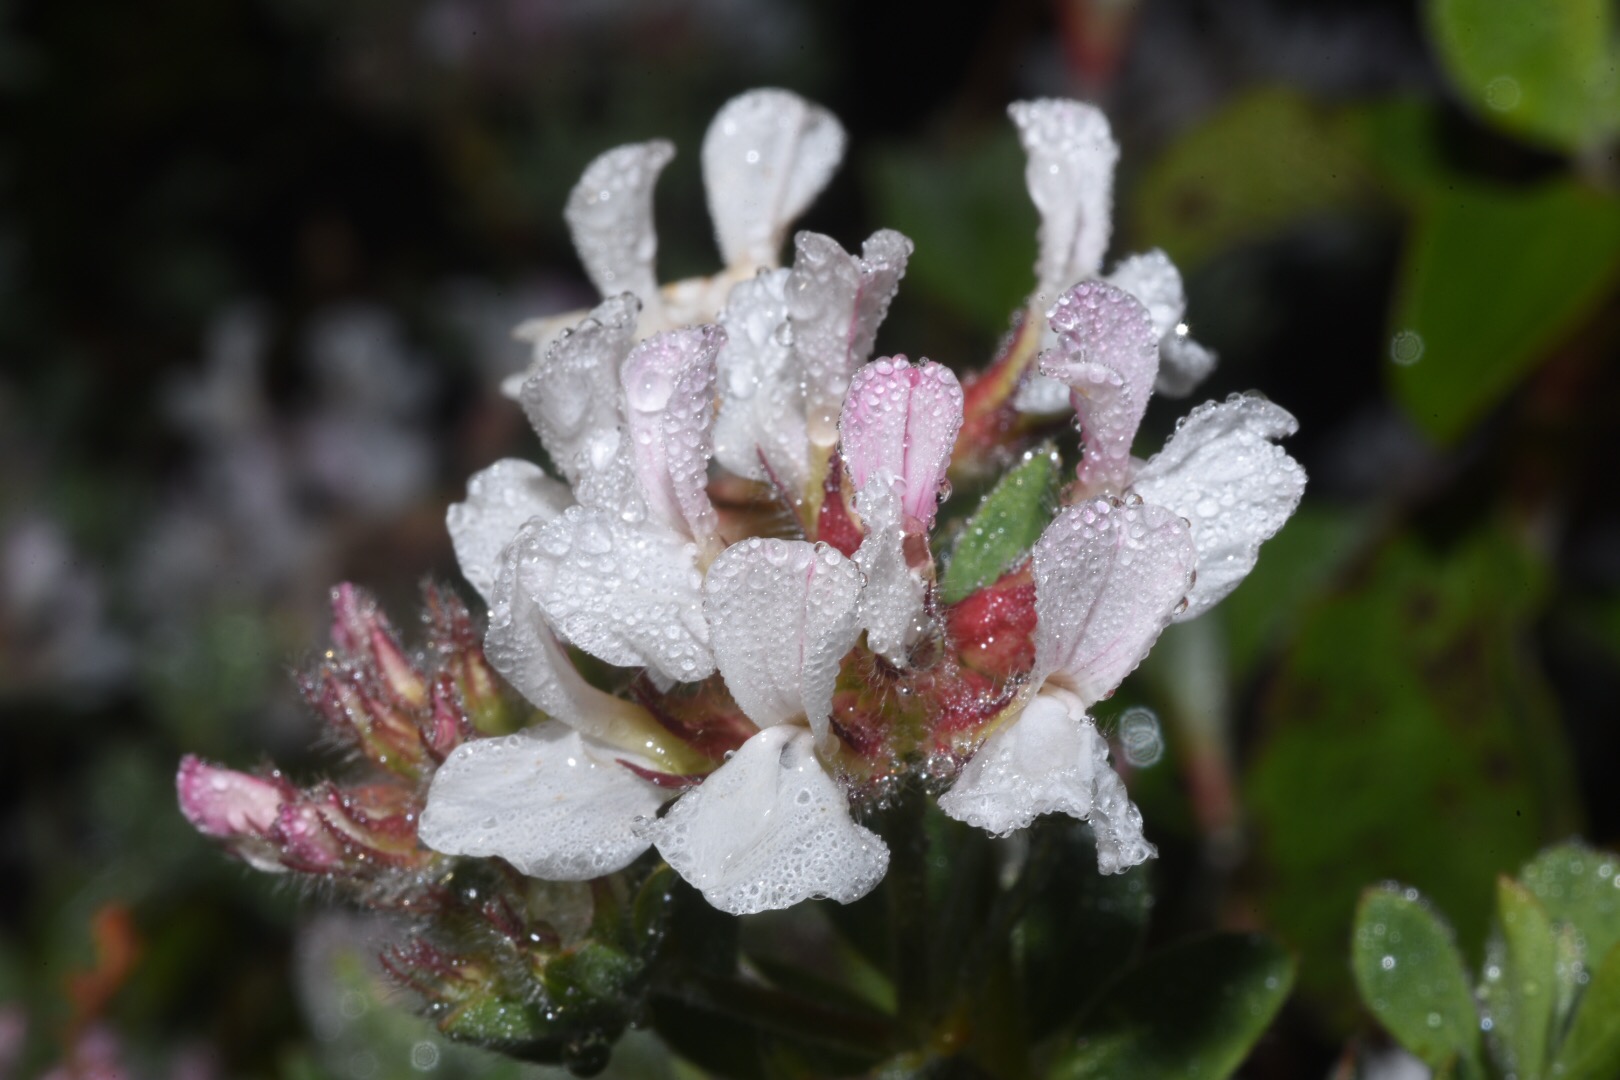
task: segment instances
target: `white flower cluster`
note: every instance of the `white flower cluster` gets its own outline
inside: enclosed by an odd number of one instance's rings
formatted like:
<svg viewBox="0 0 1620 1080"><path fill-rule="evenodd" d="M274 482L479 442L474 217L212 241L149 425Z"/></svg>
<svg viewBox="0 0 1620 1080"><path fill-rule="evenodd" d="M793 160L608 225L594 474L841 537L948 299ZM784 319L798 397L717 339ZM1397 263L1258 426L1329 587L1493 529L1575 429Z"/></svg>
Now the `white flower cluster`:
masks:
<svg viewBox="0 0 1620 1080"><path fill-rule="evenodd" d="M538 359L512 387L562 478L520 460L502 460L475 476L448 521L464 574L490 605L487 658L547 719L514 736L465 743L437 770L419 828L424 843L446 853L499 856L539 878L583 879L619 870L651 846L720 909L743 914L822 896L848 902L871 890L888 867L884 841L854 821L833 763L847 748L834 718L835 686L850 650L864 648L904 674L920 639L941 634L927 540L963 419L963 389L944 366L868 357L912 247L900 234L879 231L854 256L823 235L799 233L791 267L775 266L789 227L837 167L845 138L834 117L785 91L746 94L722 108L703 143L702 164L725 269L713 277L658 287L651 187L673 150L661 141L618 148L593 161L568 202L567 218L586 269L606 299L588 314L524 326ZM1293 430L1285 411L1247 397L1195 409L1161 453L1142 464L1129 449L1154 384L1190 384L1214 359L1184 337L1180 279L1162 253L1136 257L1100 280L1116 149L1100 112L1075 102L1038 101L1012 107L1030 154L1029 185L1043 219L1036 305L1051 308L1039 370L1076 410L1085 450L1071 500L1033 550L1035 665L978 728L983 742L939 804L950 815L1001 834L1054 810L1092 821L1103 871L1129 867L1154 853L1086 709L1112 692L1172 619L1195 616L1235 587L1300 499L1303 471L1270 440ZM818 536L818 514L848 491L860 538L847 545L754 535L748 514L727 514L710 496L713 463L756 491L772 491L798 515L803 535ZM617 667L643 671L630 698L594 687L575 669L564 644ZM713 709L720 735L685 724L679 702ZM1028 377L1020 390L1033 408L1045 393Z"/></svg>

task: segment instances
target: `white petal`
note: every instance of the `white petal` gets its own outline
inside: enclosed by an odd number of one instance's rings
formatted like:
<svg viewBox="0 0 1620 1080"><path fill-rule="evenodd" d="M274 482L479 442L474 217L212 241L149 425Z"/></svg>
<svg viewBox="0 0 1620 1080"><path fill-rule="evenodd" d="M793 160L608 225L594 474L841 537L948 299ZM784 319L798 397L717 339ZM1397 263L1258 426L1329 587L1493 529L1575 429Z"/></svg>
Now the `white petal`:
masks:
<svg viewBox="0 0 1620 1080"><path fill-rule="evenodd" d="M1073 101L1046 99L1014 103L1009 109L1027 156L1026 184L1041 218L1037 297L1039 307L1050 303L1064 290L1098 272L1111 235L1112 185L1119 152L1104 114L1093 106Z"/></svg>
<svg viewBox="0 0 1620 1080"><path fill-rule="evenodd" d="M722 107L707 131L701 153L704 179L719 247L727 267L775 266L788 228L823 189L842 158L846 136L840 124L829 112L788 91L763 88L740 95Z"/></svg>
<svg viewBox="0 0 1620 1080"><path fill-rule="evenodd" d="M1099 763L1096 779L1096 787L1090 820L1097 848L1099 871L1104 874L1120 873L1158 855L1156 847L1145 839L1142 812L1129 798L1123 782L1113 770L1104 763Z"/></svg>
<svg viewBox="0 0 1620 1080"><path fill-rule="evenodd" d="M1184 327L1179 324L1160 340L1160 369L1155 385L1156 391L1168 397L1186 397L1215 369L1218 354L1186 335Z"/></svg>
<svg viewBox="0 0 1620 1080"><path fill-rule="evenodd" d="M1164 506L1190 521L1198 555L1197 579L1178 621L1196 617L1231 592L1256 564L1259 546L1278 531L1298 506L1306 482L1303 468L1272 441L1295 433L1298 424L1289 412L1262 397L1235 395L1224 402L1199 405L1181 421L1165 448L1139 470L1134 488L1145 499Z"/></svg>
<svg viewBox="0 0 1620 1080"><path fill-rule="evenodd" d="M1156 249L1124 259L1105 280L1131 294L1148 309L1159 343L1160 362L1154 388L1156 392L1172 397L1185 397L1214 369L1216 354L1189 337L1183 319L1186 307L1185 291L1180 273L1164 253Z"/></svg>
<svg viewBox="0 0 1620 1080"><path fill-rule="evenodd" d="M724 339L724 331L714 325L664 332L634 347L621 370L631 457L647 509L664 525L703 545L713 539L718 525L717 516L706 491L714 414L715 357Z"/></svg>
<svg viewBox="0 0 1620 1080"><path fill-rule="evenodd" d="M1122 491L1129 482L1132 466L1131 447L1151 394L1158 366L1158 345L1147 309L1128 293L1104 282L1088 280L1063 293L1049 315L1049 324L1057 335L1057 345L1040 356L1040 371L1068 385L1085 449L1076 473L1083 489L1093 493Z"/></svg>
<svg viewBox="0 0 1620 1080"><path fill-rule="evenodd" d="M602 302L577 327L554 342L532 375L524 382L520 395L521 404L555 465L571 486L579 503L623 509L639 499L624 435L620 407L620 368L631 347L639 305L631 295L623 294Z"/></svg>
<svg viewBox="0 0 1620 1080"><path fill-rule="evenodd" d="M916 641L925 625L925 582L909 565L904 549L904 533L900 494L902 483L881 473L856 495L856 509L868 532L852 557L865 579L860 598L860 622L867 632L867 646L897 666L906 665L910 646Z"/></svg>
<svg viewBox="0 0 1620 1080"><path fill-rule="evenodd" d="M1162 338L1180 322L1185 312L1186 300L1182 277L1165 252L1155 249L1148 252L1130 256L1122 260L1104 280L1134 297L1146 308L1151 318L1155 337Z"/></svg>
<svg viewBox="0 0 1620 1080"><path fill-rule="evenodd" d="M645 746L644 730L653 722L641 707L592 687L581 677L552 632L536 602L536 577L543 565L531 554L538 544L537 536L547 523L534 518L522 527L502 554L492 591L485 653L492 666L527 699L546 714L598 739L622 747Z"/></svg>
<svg viewBox="0 0 1620 1080"><path fill-rule="evenodd" d="M801 232L795 238L796 255L786 293L795 349L803 366L808 434L813 445L829 448L836 443L838 417L852 374L872 353L877 331L898 288L913 246L906 237L890 230L882 230L867 238L859 258L846 253L836 242L820 234Z"/></svg>
<svg viewBox="0 0 1620 1080"><path fill-rule="evenodd" d="M1038 415L1055 416L1068 413L1071 409L1069 387L1058 380L1042 374L1037 370L1031 370L1015 391L1013 402L1016 409L1021 412Z"/></svg>
<svg viewBox="0 0 1620 1080"><path fill-rule="evenodd" d="M502 459L469 478L467 500L451 505L447 513L447 524L462 573L488 604L492 602L492 590L499 567L501 553L523 524L536 516L546 521L558 515L574 501L566 485L547 475L538 465L519 459Z"/></svg>
<svg viewBox="0 0 1620 1080"><path fill-rule="evenodd" d="M706 609L716 663L740 709L762 728L806 717L818 739L825 738L839 664L858 638L857 607L862 581L855 564L824 543L753 538L727 548L710 567L705 583Z"/></svg>
<svg viewBox="0 0 1620 1080"><path fill-rule="evenodd" d="M577 251L588 275L602 296L609 297L626 292L634 293L644 306L655 307L659 299L655 268L656 240L653 216L653 190L659 175L674 155L674 147L668 141L656 140L613 148L593 160L571 192L564 214Z"/></svg>
<svg viewBox="0 0 1620 1080"><path fill-rule="evenodd" d="M627 667L651 667L675 682L705 679L714 669L702 607L702 578L696 566L697 546L670 530L649 521L626 521L622 515L598 508L576 506L533 532L519 535L523 543L521 577L547 621L562 638L610 664Z"/></svg>
<svg viewBox="0 0 1620 1080"><path fill-rule="evenodd" d="M1197 554L1185 522L1169 510L1150 504L1129 505L1108 499L1097 499L1064 510L1047 528L1033 550L1037 622L1035 633L1036 659L1032 682L1048 678L1078 695L1086 707L1107 697L1146 655L1190 588Z"/></svg>
<svg viewBox="0 0 1620 1080"><path fill-rule="evenodd" d="M939 806L948 816L1000 836L1028 826L1038 815L1057 811L1083 820L1091 813L1099 749L1106 769L1106 745L1073 695L1060 692L1036 694L1017 719L994 733L966 764L951 789L939 798Z"/></svg>
<svg viewBox="0 0 1620 1080"><path fill-rule="evenodd" d="M585 880L621 870L649 847L648 841L637 834L638 819L650 818L672 793L644 780L618 762L624 759L647 769L655 766L584 736L561 722L549 722L508 737L472 740L459 746L435 773L420 820L420 839L430 848L447 854L502 857L523 873L548 880Z"/></svg>
<svg viewBox="0 0 1620 1080"><path fill-rule="evenodd" d="M720 320L727 339L717 358L720 407L714 433L714 455L723 467L740 476L763 481L772 475L789 490L801 491L808 477L808 445L804 417L804 395L788 322L786 290L791 271L786 268L764 272L733 287Z"/></svg>
<svg viewBox="0 0 1620 1080"><path fill-rule="evenodd" d="M880 473L902 480L902 512L917 523L911 528L924 531L932 527L951 454L963 419L963 392L954 374L942 365L924 361L915 367L902 357L880 359L859 369L851 381L840 419L841 452L857 491L865 487L869 479Z"/></svg>
<svg viewBox="0 0 1620 1080"><path fill-rule="evenodd" d="M664 817L646 825L645 832L671 866L698 889L713 906L735 915L785 908L810 898L825 897L847 904L871 891L887 870L888 851L879 836L852 821L843 791L816 760L811 732L796 725L778 725L754 734L734 756L671 807Z"/></svg>

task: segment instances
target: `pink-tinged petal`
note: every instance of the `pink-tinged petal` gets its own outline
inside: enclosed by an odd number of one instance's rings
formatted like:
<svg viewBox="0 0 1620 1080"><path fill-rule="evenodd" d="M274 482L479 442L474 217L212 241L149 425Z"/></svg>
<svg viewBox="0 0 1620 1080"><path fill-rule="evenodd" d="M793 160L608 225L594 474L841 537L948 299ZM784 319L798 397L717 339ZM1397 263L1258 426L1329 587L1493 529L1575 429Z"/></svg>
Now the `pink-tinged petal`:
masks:
<svg viewBox="0 0 1620 1080"><path fill-rule="evenodd" d="M825 897L847 904L870 892L886 873L889 852L879 836L852 821L843 791L815 758L813 734L796 724L768 727L750 738L729 760L643 830L668 863L715 907L735 915L786 908L810 898Z"/></svg>
<svg viewBox="0 0 1620 1080"><path fill-rule="evenodd" d="M549 557L541 554L543 524L535 520L522 528L504 553L493 591L485 653L490 665L547 716L560 720L599 740L628 749L639 749L652 758L659 756L656 746L648 746L645 733L656 722L640 707L590 686L579 674L554 635L539 601L556 569Z"/></svg>
<svg viewBox="0 0 1620 1080"><path fill-rule="evenodd" d="M851 381L839 424L843 457L857 492L863 489L871 477L881 473L903 481L902 513L917 522L916 531L932 528L942 486L963 415L963 394L958 380L948 368L925 360L916 367L902 358L876 360L860 369Z"/></svg>
<svg viewBox="0 0 1620 1080"><path fill-rule="evenodd" d="M1104 114L1094 107L1075 101L1044 99L1015 103L1008 108L1027 156L1026 185L1040 216L1037 303L1046 304L1080 280L1097 275L1111 235L1113 176L1119 152Z"/></svg>
<svg viewBox="0 0 1620 1080"><path fill-rule="evenodd" d="M911 567L905 551L905 531L901 503L901 482L885 474L876 474L856 496L856 509L868 531L852 557L863 576L859 619L867 634L867 646L899 668L908 664L910 646L921 636L928 619L925 607L926 584L918 572Z"/></svg>
<svg viewBox="0 0 1620 1080"><path fill-rule="evenodd" d="M822 190L842 159L846 136L835 116L789 91L762 88L741 95L724 104L707 131L701 153L704 180L718 245L727 266L739 270L775 266L788 228Z"/></svg>
<svg viewBox="0 0 1620 1080"><path fill-rule="evenodd" d="M1085 282L1064 293L1049 315L1050 325L1057 334L1057 346L1040 357L1041 372L1068 385L1085 449L1076 473L1083 488L1094 493L1123 491L1132 474L1131 448L1152 391L1158 368L1158 345L1148 311L1134 297L1104 282Z"/></svg>
<svg viewBox="0 0 1620 1080"><path fill-rule="evenodd" d="M654 764L584 736L563 724L552 721L507 737L475 740L459 746L435 773L420 821L420 838L426 846L446 854L502 857L523 873L548 880L569 881L592 879L624 868L650 845L636 833L638 819L651 817L672 793L640 777L622 761L654 772Z"/></svg>
<svg viewBox="0 0 1620 1080"><path fill-rule="evenodd" d="M1077 694L1085 707L1106 698L1144 658L1191 588L1197 555L1186 523L1172 511L1150 504L1097 499L1062 511L1033 548L1037 622L1035 631L1036 663L1031 682L1038 685L1041 679Z"/></svg>
<svg viewBox="0 0 1620 1080"><path fill-rule="evenodd" d="M710 567L705 584L705 604L715 661L735 702L761 728L805 718L818 739L826 737L838 667L861 633L856 617L862 579L854 563L825 544L753 538L727 548Z"/></svg>
<svg viewBox="0 0 1620 1080"><path fill-rule="evenodd" d="M620 367L631 349L639 305L631 295L623 294L604 301L573 329L555 341L523 385L520 400L545 449L581 504L624 510L639 500L622 425L620 406Z"/></svg>
<svg viewBox="0 0 1620 1080"><path fill-rule="evenodd" d="M809 475L808 444L804 413L804 392L789 326L786 291L791 272L785 268L762 273L733 287L720 318L727 339L717 358L720 405L714 435L716 461L736 475L763 481L773 476L789 491L802 491Z"/></svg>
<svg viewBox="0 0 1620 1080"><path fill-rule="evenodd" d="M896 293L913 246L907 238L890 230L881 230L865 241L860 258L845 252L834 240L819 234L801 231L795 239L796 256L787 288L788 311L792 320L793 342L802 366L808 436L812 444L830 450L837 441L837 420L852 375L872 352L878 330Z"/></svg>
<svg viewBox="0 0 1620 1080"><path fill-rule="evenodd" d="M702 608L702 577L696 565L697 546L663 526L647 521L625 521L622 514L578 505L536 529L522 531L512 543L517 547L522 587L561 638L611 664L626 667L652 667L669 681L695 681L706 677L715 670Z"/></svg>
<svg viewBox="0 0 1620 1080"><path fill-rule="evenodd" d="M593 160L572 190L565 209L565 219L585 270L603 298L631 292L645 305L655 310L659 299L654 263L657 245L653 213L653 191L659 175L675 154L673 146L663 139L613 148Z"/></svg>
<svg viewBox="0 0 1620 1080"><path fill-rule="evenodd" d="M719 326L703 326L660 333L633 348L621 371L631 456L642 495L653 518L689 539L705 545L714 542L718 519L706 491L715 409L716 355L726 338Z"/></svg>
<svg viewBox="0 0 1620 1080"><path fill-rule="evenodd" d="M264 836L275 822L281 805L296 794L286 783L210 765L191 755L182 758L176 781L180 806L188 821L202 834L221 839Z"/></svg>
<svg viewBox="0 0 1620 1080"><path fill-rule="evenodd" d="M1189 520L1198 555L1197 578L1178 621L1197 617L1235 589L1257 562L1259 546L1280 529L1298 506L1306 482L1303 468L1273 441L1291 435L1298 429L1294 417L1276 404L1256 396L1235 395L1224 402L1199 405L1180 422L1164 449L1138 470L1134 489L1144 498Z"/></svg>
<svg viewBox="0 0 1620 1080"><path fill-rule="evenodd" d="M491 592L499 566L501 553L523 524L536 517L546 521L559 515L574 500L568 488L531 462L510 458L501 460L475 474L468 482L466 501L451 505L447 513L447 525L462 574L488 604L492 599Z"/></svg>

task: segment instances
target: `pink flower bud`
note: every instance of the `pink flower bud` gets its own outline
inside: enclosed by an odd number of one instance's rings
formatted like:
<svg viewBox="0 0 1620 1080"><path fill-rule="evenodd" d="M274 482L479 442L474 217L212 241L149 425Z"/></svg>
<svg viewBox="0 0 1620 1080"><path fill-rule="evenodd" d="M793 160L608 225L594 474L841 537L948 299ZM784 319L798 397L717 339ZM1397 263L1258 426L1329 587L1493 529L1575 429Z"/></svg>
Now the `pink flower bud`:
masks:
<svg viewBox="0 0 1620 1080"><path fill-rule="evenodd" d="M190 754L182 759L176 782L181 809L192 825L205 835L222 839L232 839L245 836L263 838L273 825L282 806L296 792L283 781L262 778L210 765Z"/></svg>

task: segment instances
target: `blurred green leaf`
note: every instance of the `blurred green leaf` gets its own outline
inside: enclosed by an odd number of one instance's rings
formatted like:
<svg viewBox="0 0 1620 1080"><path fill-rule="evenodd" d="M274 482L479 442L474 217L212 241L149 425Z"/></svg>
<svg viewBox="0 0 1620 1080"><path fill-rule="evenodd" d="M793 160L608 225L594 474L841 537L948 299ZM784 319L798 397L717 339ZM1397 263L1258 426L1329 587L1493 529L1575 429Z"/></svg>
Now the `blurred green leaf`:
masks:
<svg viewBox="0 0 1620 1080"><path fill-rule="evenodd" d="M1565 1080L1604 1080L1620 1074L1620 944L1603 956L1583 994L1572 1025L1554 1061L1550 1074Z"/></svg>
<svg viewBox="0 0 1620 1080"><path fill-rule="evenodd" d="M1520 190L1439 182L1419 204L1400 275L1390 347L1394 392L1414 420L1435 439L1447 443L1461 438L1478 418L1512 390L1591 310L1620 275L1620 202L1562 181Z"/></svg>
<svg viewBox="0 0 1620 1080"><path fill-rule="evenodd" d="M925 292L978 328L1001 334L1034 285L1037 216L1024 186L1025 157L1010 122L965 143L946 149L922 147L873 155L866 177L878 220L912 238L916 248L908 264L904 289Z"/></svg>
<svg viewBox="0 0 1620 1080"><path fill-rule="evenodd" d="M1504 876L1497 881L1497 927L1488 951L1480 997L1493 1021L1493 1038L1498 1048L1499 1063L1509 1072L1527 1079L1540 1076L1547 1060L1554 1009L1558 991L1558 941L1550 918L1541 903L1523 885Z"/></svg>
<svg viewBox="0 0 1620 1080"><path fill-rule="evenodd" d="M1433 553L1412 539L1399 539L1303 617L1294 644L1261 702L1263 730L1245 788L1264 866L1262 900L1279 934L1302 951L1301 986L1323 1003L1346 1003L1348 987L1340 957L1358 894L1367 881L1398 879L1419 887L1452 916L1464 942L1482 942L1490 914L1487 897L1497 875L1520 867L1545 838L1572 825L1566 754L1553 704L1521 640L1544 592L1543 568L1507 536L1488 531L1459 541L1450 552Z"/></svg>
<svg viewBox="0 0 1620 1080"><path fill-rule="evenodd" d="M1022 463L1007 472L964 523L941 580L942 600L948 604L957 602L984 585L992 583L1029 551L1051 519L1061 464L1055 452L1049 446L1027 452Z"/></svg>
<svg viewBox="0 0 1620 1080"><path fill-rule="evenodd" d="M1250 673L1268 649L1285 640L1304 615L1307 602L1320 595L1334 574L1348 562L1366 530L1365 522L1350 514L1306 503L1264 547L1262 556L1249 577L1216 609L1227 632L1232 671L1239 679Z"/></svg>
<svg viewBox="0 0 1620 1080"><path fill-rule="evenodd" d="M1159 953L1114 985L1082 1023L1078 1044L1064 1051L1047 1073L1054 1080L1130 1077L1139 1080L1177 1080L1191 1076L1213 1080L1232 1075L1281 1007L1292 985L1294 961L1275 941L1257 935L1221 934L1174 946Z"/></svg>
<svg viewBox="0 0 1620 1080"><path fill-rule="evenodd" d="M1144 940L1153 903L1149 867L1144 865L1116 875L1103 875L1096 868L1095 842L1085 826L1065 818L1043 818L1031 830L1030 873L1036 873L1030 906L1014 932L1014 949L1021 962L1025 1022L1036 1040L1073 1017L1138 955ZM1089 992L1076 987L1075 972L1085 972Z"/></svg>
<svg viewBox="0 0 1620 1080"><path fill-rule="evenodd" d="M1571 924L1583 942L1584 953L1589 969L1620 941L1620 857L1579 844L1564 844L1541 853L1520 871L1519 880L1540 901L1554 921Z"/></svg>
<svg viewBox="0 0 1620 1080"><path fill-rule="evenodd" d="M1460 1077L1484 1078L1480 1044L1480 1016L1470 989L1468 977L1450 930L1412 890L1405 893L1393 888L1375 888L1364 893L1357 910L1351 957L1353 974L1364 1001L1380 1022L1405 1048L1436 1070L1455 1060Z"/></svg>
<svg viewBox="0 0 1620 1080"><path fill-rule="evenodd" d="M1277 87L1256 90L1238 97L1211 118L1193 128L1157 160L1135 189L1130 216L1134 246L1161 246L1185 271L1228 248L1265 236L1301 218L1362 199L1372 188L1360 137L1348 116L1319 108L1293 90Z"/></svg>
<svg viewBox="0 0 1620 1080"><path fill-rule="evenodd" d="M1591 150L1620 131L1620 43L1612 0L1430 0L1427 6L1428 26L1443 66L1466 101L1482 119L1502 129L1528 139L1570 151Z"/></svg>

